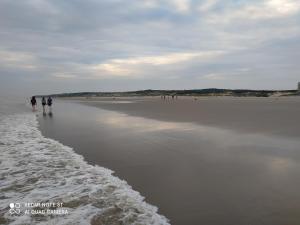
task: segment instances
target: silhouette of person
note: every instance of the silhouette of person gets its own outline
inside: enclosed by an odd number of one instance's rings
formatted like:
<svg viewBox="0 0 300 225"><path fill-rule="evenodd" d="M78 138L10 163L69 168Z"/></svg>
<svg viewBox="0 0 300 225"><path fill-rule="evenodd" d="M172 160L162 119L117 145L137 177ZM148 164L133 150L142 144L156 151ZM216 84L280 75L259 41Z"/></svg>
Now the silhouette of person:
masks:
<svg viewBox="0 0 300 225"><path fill-rule="evenodd" d="M52 105L52 98L49 96L47 100L47 104L49 108L49 112L51 115L52 111L52 107L51 109Z"/></svg>
<svg viewBox="0 0 300 225"><path fill-rule="evenodd" d="M36 110L36 106L37 102L35 96L32 96L31 99L32 111L35 111Z"/></svg>
<svg viewBox="0 0 300 225"><path fill-rule="evenodd" d="M45 111L46 101L45 97L42 97L41 103L42 103L43 110L43 114L47 113Z"/></svg>

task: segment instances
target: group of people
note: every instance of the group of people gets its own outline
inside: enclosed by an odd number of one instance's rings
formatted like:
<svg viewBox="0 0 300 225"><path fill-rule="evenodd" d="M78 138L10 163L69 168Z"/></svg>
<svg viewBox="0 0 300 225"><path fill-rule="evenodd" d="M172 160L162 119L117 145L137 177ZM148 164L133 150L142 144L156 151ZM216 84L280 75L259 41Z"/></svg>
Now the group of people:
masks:
<svg viewBox="0 0 300 225"><path fill-rule="evenodd" d="M41 103L43 107L43 113L46 113L46 108L45 110L46 104L49 108L49 113L51 113L52 102L53 102L52 98L49 96L47 100L45 99L47 98L43 97L42 96ZM34 95L31 99L32 110L35 111L36 111L37 100L36 99Z"/></svg>
<svg viewBox="0 0 300 225"><path fill-rule="evenodd" d="M171 95L172 100L176 99L177 101L178 97L177 95L176 95ZM166 100L166 95L162 95L161 98L161 99ZM168 100L170 96L168 94L167 96L167 100Z"/></svg>

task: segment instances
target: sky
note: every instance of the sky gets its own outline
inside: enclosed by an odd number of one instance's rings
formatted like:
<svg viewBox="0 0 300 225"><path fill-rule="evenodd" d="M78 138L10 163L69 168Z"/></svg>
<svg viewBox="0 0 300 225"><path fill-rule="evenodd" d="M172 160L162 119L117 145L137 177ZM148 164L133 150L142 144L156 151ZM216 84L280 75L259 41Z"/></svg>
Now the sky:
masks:
<svg viewBox="0 0 300 225"><path fill-rule="evenodd" d="M150 89L189 89L212 88L273 89L295 89L300 78L300 0L21 0L0 0L0 94L18 93L24 95L87 91L120 91Z"/></svg>

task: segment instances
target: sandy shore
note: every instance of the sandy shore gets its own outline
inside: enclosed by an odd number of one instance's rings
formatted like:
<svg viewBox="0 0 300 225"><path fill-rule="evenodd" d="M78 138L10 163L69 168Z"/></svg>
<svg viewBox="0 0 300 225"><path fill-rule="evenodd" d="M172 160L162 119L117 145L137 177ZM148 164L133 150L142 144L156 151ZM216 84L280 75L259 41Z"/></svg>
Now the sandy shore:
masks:
<svg viewBox="0 0 300 225"><path fill-rule="evenodd" d="M76 99L84 103L93 106L99 107L110 110L119 111L134 116L140 116L164 121L187 122L197 123L203 125L225 128L242 131L251 132L259 132L271 134L300 137L300 126L296 126L297 121L299 121L300 109L300 97L262 98L216 97L181 97L177 100L162 100L158 97L149 97L145 98L117 98L112 101L112 98ZM131 102L131 104L120 104Z"/></svg>
<svg viewBox="0 0 300 225"><path fill-rule="evenodd" d="M117 176L125 180L145 197L146 201L157 206L160 213L170 219L172 224L188 224L225 225L233 224L246 225L253 224L276 225L298 225L300 221L299 211L300 207L300 153L299 128L300 98L213 98L183 99L164 101L157 98L137 99L127 99L80 100L91 107L68 101L55 101L53 117L39 117L40 127L44 135L55 139L74 148L77 153L83 155L88 162L109 168L115 171Z"/></svg>

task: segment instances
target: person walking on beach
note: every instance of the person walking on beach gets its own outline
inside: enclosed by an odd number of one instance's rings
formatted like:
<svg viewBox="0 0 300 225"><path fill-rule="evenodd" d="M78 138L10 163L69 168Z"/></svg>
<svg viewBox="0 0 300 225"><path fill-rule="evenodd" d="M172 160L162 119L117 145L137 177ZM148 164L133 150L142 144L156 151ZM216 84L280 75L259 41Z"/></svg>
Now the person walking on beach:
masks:
<svg viewBox="0 0 300 225"><path fill-rule="evenodd" d="M35 96L32 96L31 99L32 111L35 111L36 110L36 106L37 102Z"/></svg>
<svg viewBox="0 0 300 225"><path fill-rule="evenodd" d="M52 106L52 98L49 96L47 100L47 104L49 108L49 114L53 113L52 112L51 108Z"/></svg>
<svg viewBox="0 0 300 225"><path fill-rule="evenodd" d="M42 97L42 101L41 99L43 110L43 114L47 113L45 111L46 101L45 97Z"/></svg>

